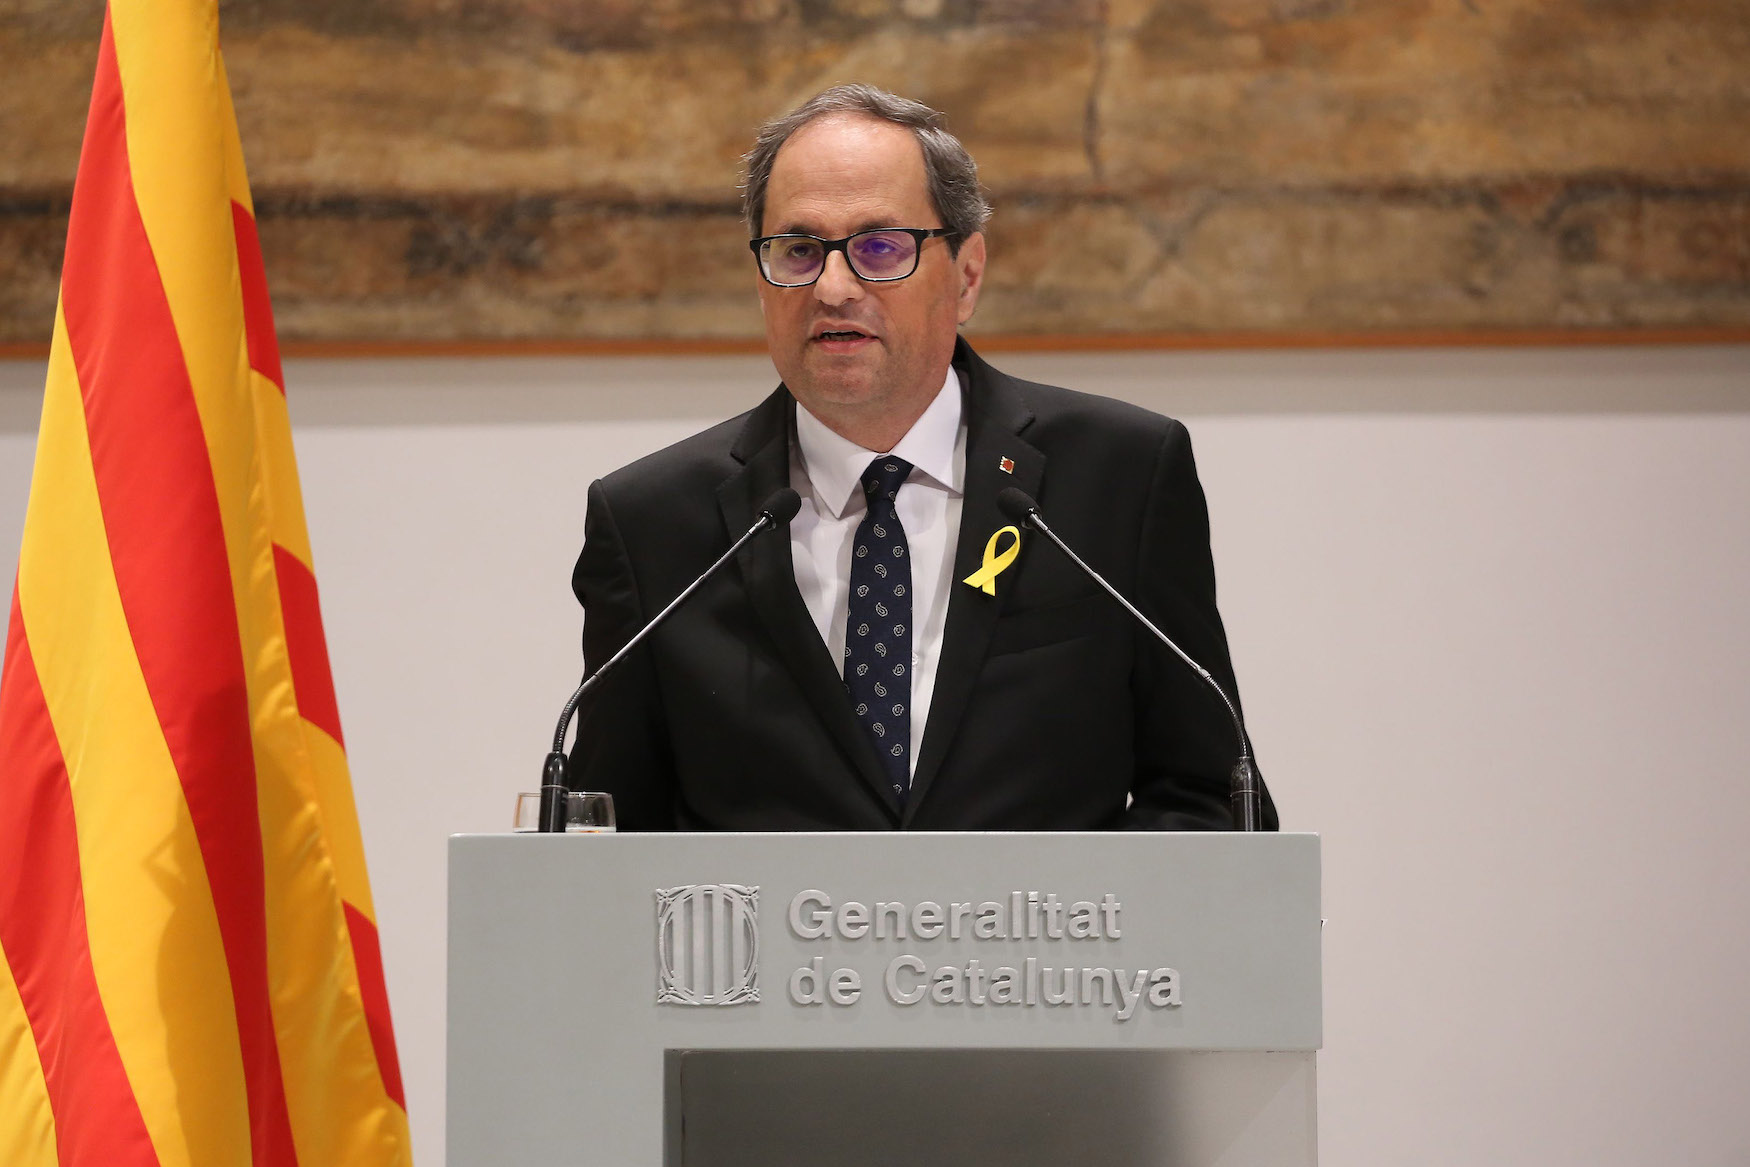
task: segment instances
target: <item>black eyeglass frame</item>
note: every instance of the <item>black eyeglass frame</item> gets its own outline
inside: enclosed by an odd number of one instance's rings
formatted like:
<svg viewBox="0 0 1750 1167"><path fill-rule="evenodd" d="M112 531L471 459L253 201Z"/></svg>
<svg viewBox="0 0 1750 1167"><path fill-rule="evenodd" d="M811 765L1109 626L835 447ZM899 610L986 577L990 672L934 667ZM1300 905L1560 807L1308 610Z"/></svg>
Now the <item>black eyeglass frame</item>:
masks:
<svg viewBox="0 0 1750 1167"><path fill-rule="evenodd" d="M749 245L761 275L772 286L782 288L797 288L813 286L824 274L828 257L835 251L842 253L852 274L864 282L894 282L908 278L915 273L921 261L922 248L927 239L957 236L959 232L951 228L922 229L916 228L883 227L865 230L834 240L828 240L805 233L791 232L751 239ZM849 241L868 235L896 232L912 236L916 248L911 269L902 275L882 277L867 277L859 271L848 250ZM772 279L760 257L761 247L781 239L809 239L823 246L820 268L813 278L803 283L793 284L780 283Z"/></svg>

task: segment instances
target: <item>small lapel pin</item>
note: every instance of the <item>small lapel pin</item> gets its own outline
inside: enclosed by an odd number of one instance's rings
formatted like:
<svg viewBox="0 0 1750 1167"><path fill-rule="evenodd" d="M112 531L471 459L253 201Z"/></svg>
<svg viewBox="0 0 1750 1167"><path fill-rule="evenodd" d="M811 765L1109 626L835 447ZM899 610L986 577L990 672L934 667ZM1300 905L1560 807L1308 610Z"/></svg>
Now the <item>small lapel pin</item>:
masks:
<svg viewBox="0 0 1750 1167"><path fill-rule="evenodd" d="M999 460L999 469L1004 473L1013 475L1015 464L1012 458L1004 456Z"/></svg>

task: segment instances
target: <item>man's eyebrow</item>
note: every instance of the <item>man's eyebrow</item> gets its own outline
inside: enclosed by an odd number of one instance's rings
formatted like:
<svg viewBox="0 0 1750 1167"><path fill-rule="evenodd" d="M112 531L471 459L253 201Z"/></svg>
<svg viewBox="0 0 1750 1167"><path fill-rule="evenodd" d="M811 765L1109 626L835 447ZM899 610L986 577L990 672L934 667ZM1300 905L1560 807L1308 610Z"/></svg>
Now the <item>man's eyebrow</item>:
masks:
<svg viewBox="0 0 1750 1167"><path fill-rule="evenodd" d="M828 237L812 224L805 221L790 221L773 234L802 234L824 239ZM890 229L894 227L894 223L885 219L866 219L850 233L855 234L869 231Z"/></svg>

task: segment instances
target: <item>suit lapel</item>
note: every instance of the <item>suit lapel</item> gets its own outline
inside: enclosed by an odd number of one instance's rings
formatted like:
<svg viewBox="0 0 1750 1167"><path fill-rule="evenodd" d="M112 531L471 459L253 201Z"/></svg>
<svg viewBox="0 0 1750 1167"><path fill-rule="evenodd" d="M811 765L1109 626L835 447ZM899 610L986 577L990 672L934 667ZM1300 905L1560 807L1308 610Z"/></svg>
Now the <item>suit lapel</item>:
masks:
<svg viewBox="0 0 1750 1167"><path fill-rule="evenodd" d="M858 774L896 818L899 810L872 746L856 722L839 673L796 586L788 532L778 532L753 540L737 558L749 598L786 667L845 757L849 759ZM755 522L758 507L774 491L789 484L789 447L794 405L787 390L781 388L752 413L731 454L744 465L718 488L719 505L732 538Z"/></svg>
<svg viewBox="0 0 1750 1167"><path fill-rule="evenodd" d="M999 511L996 499L1002 488L1014 486L1036 497L1044 472L1046 456L1018 436L1032 420L1032 413L1009 378L986 365L962 340L957 342L955 364L968 373L965 489L944 636L928 718L906 808L905 822L910 823L950 748L984 661L994 628L1012 590L1013 575L998 576L995 597L962 582L981 567L990 535L1012 522ZM1022 532L1023 546L1036 535Z"/></svg>

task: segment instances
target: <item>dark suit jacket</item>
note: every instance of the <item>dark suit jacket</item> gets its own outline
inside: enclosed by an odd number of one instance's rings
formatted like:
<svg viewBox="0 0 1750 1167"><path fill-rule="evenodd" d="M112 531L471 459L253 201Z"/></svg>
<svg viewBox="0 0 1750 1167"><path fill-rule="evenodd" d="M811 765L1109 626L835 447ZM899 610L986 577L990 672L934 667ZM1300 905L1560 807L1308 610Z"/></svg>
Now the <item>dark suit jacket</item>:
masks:
<svg viewBox="0 0 1750 1167"><path fill-rule="evenodd" d="M1218 700L1197 677L1033 531L1024 532L1019 557L997 580L995 597L959 582L980 567L988 537L1004 524L995 495L1011 484L1033 495L1055 530L1233 693L1232 669L1216 602L1205 503L1182 424L1115 401L1014 379L990 367L961 340L953 359L966 384L967 462L963 511L937 680L908 801L902 811L853 712L839 673L795 585L787 533L764 533L607 678L580 714L571 785L613 793L621 827L632 830L1228 829L1228 774L1237 750L1232 726ZM619 470L590 487L584 544L572 583L586 611L584 646L588 667L598 667L752 524L762 501L788 481L795 401L782 386L752 411ZM1265 822L1274 830L1277 815L1265 796Z"/></svg>

